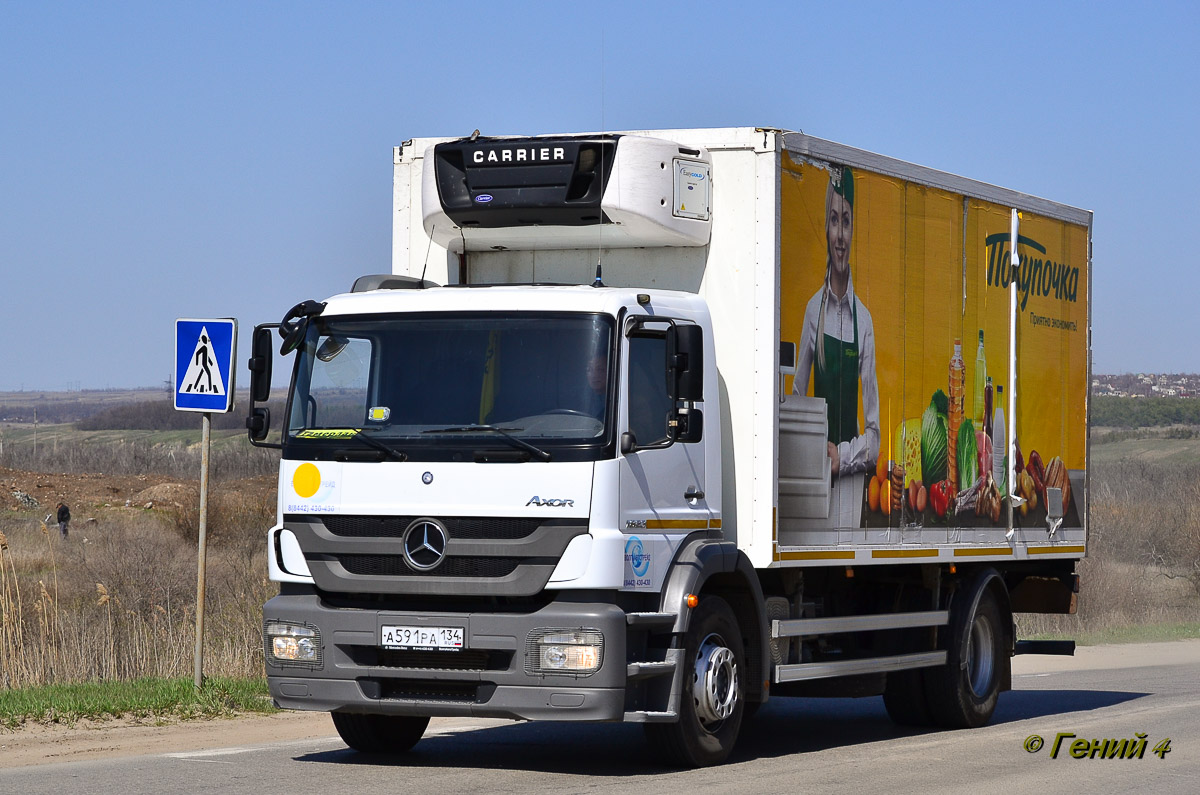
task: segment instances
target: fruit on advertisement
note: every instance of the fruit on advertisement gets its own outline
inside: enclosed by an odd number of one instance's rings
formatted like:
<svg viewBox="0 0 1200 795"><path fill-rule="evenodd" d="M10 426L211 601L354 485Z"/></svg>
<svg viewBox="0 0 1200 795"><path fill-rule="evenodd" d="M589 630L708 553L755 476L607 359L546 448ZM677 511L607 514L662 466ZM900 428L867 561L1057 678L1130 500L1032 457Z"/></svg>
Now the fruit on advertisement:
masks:
<svg viewBox="0 0 1200 795"><path fill-rule="evenodd" d="M950 485L948 479L932 484L929 495L929 503L938 519L945 517L948 509L950 496Z"/></svg>
<svg viewBox="0 0 1200 795"><path fill-rule="evenodd" d="M1036 509L1038 502L1038 497L1036 487L1032 476L1027 470L1017 474L1017 494L1026 500L1020 505L1020 512L1022 516L1026 516L1030 510Z"/></svg>
<svg viewBox="0 0 1200 795"><path fill-rule="evenodd" d="M896 427L894 448L896 460L902 463L905 471L905 488L914 480L923 480L921 453L921 436L922 418L918 417L905 420Z"/></svg>
<svg viewBox="0 0 1200 795"><path fill-rule="evenodd" d="M872 511L878 511L880 507L881 482L878 477L872 475L868 488L868 505Z"/></svg>

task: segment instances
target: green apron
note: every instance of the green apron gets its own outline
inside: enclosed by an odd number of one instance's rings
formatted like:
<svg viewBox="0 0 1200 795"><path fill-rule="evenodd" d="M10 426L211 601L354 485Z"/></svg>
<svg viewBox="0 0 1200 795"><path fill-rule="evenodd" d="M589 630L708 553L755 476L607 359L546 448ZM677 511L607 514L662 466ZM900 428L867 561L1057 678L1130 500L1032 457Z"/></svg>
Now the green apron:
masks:
<svg viewBox="0 0 1200 795"><path fill-rule="evenodd" d="M853 327L854 331L853 342L844 342L826 333L823 338L825 369L820 368L819 361L814 362L814 395L826 399L828 414L828 440L836 444L849 441L858 435L857 409L859 385L859 359L857 313L857 301L852 304Z"/></svg>

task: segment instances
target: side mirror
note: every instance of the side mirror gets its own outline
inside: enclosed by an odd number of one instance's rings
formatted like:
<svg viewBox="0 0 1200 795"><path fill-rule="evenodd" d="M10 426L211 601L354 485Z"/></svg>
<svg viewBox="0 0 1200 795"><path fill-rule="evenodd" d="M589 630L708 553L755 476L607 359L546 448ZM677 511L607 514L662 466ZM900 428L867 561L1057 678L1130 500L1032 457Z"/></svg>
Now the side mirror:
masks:
<svg viewBox="0 0 1200 795"><path fill-rule="evenodd" d="M703 437L703 411L694 408L685 413L681 412L678 415L679 428L675 440L681 443L693 443L701 441Z"/></svg>
<svg viewBox="0 0 1200 795"><path fill-rule="evenodd" d="M280 350L280 355L286 355L297 349L303 341L306 334L310 318L321 313L326 305L324 302L318 302L311 300L306 300L296 305L290 309L278 327L280 336L283 340Z"/></svg>
<svg viewBox="0 0 1200 795"><path fill-rule="evenodd" d="M620 451L623 455L627 455L633 452L637 449L636 439L632 432L626 431L621 434L620 439Z"/></svg>
<svg viewBox="0 0 1200 795"><path fill-rule="evenodd" d="M251 409L250 415L246 420L246 426L248 430L248 434L251 441L261 441L267 437L270 429L270 409L267 407L257 407Z"/></svg>
<svg viewBox="0 0 1200 795"><path fill-rule="evenodd" d="M269 399L272 373L273 347L271 331L271 327L257 326L252 339L252 355L248 363L248 368L251 374L251 400L257 402L264 402Z"/></svg>
<svg viewBox="0 0 1200 795"><path fill-rule="evenodd" d="M269 401L272 377L273 349L272 332L281 325L272 323L257 326L253 332L251 357L246 364L250 373L250 398L246 426L250 442L255 446L277 448L282 446L278 443L268 443L263 441L269 434L271 417L269 408L254 405Z"/></svg>
<svg viewBox="0 0 1200 795"><path fill-rule="evenodd" d="M675 399L692 402L703 401L703 328L697 325L682 325L672 327L675 339L673 365L675 369ZM668 352L671 353L669 344Z"/></svg>

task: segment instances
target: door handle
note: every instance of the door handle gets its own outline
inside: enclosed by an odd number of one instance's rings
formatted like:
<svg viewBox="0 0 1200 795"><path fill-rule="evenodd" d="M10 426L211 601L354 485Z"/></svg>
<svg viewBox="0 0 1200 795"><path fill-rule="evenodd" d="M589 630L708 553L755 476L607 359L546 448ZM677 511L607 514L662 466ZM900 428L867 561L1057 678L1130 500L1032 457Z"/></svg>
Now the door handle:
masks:
<svg viewBox="0 0 1200 795"><path fill-rule="evenodd" d="M705 495L703 491L697 489L693 486L689 486L685 492L685 499L689 501L704 499Z"/></svg>

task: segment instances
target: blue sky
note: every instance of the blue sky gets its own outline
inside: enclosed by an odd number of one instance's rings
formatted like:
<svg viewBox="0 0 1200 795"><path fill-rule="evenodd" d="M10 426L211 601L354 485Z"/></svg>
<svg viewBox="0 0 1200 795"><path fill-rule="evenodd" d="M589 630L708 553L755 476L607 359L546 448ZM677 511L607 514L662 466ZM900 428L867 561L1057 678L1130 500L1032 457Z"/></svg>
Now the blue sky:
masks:
<svg viewBox="0 0 1200 795"><path fill-rule="evenodd" d="M770 126L792 129L1094 210L1094 370L1200 371L1200 346L1193 344L1200 280L1190 238L1200 205L1200 12L1194 4L1002 3L504 3L68 3L0 2L0 390L154 386L171 377L175 317L236 316L245 342L254 323L277 320L294 302L344 291L359 274L390 271L391 147L413 136L512 134L671 127Z"/></svg>

